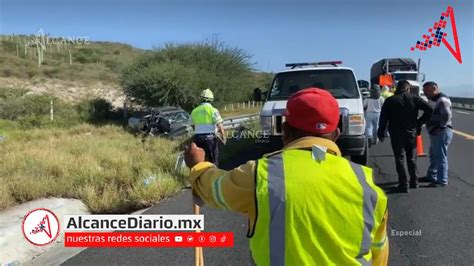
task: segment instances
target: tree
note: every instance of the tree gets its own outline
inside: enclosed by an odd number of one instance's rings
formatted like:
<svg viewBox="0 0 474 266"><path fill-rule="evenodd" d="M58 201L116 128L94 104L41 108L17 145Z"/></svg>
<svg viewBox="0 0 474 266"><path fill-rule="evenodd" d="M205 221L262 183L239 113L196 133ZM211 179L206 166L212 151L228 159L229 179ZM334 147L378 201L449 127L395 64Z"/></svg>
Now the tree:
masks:
<svg viewBox="0 0 474 266"><path fill-rule="evenodd" d="M228 46L216 40L203 42L182 44L167 44L160 48L155 49L147 53L130 66L125 69L121 78L121 84L126 94L140 103L151 106L162 105L179 105L189 110L199 102L199 95L202 90L209 88L214 92L216 105L231 102L248 100L254 86L250 61L251 56L241 49Z"/></svg>

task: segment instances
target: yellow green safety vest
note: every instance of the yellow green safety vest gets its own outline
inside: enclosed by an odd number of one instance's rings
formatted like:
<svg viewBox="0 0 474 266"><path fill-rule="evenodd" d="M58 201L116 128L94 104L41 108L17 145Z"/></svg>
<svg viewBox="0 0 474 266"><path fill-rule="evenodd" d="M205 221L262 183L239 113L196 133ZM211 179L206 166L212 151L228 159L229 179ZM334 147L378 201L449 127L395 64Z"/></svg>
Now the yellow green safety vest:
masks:
<svg viewBox="0 0 474 266"><path fill-rule="evenodd" d="M371 169L351 162L342 157L326 153L324 160L314 160L310 150L291 149L257 160L256 183L257 217L253 232L249 232L251 252L254 262L259 265L371 265L371 246L378 247L386 242L373 243L375 232L381 223L387 207L387 199L382 190L373 183Z"/></svg>
<svg viewBox="0 0 474 266"><path fill-rule="evenodd" d="M207 134L216 132L216 124L221 123L222 119L217 109L213 107L210 103L202 103L193 110L191 114L192 123L194 124L195 128L195 134Z"/></svg>
<svg viewBox="0 0 474 266"><path fill-rule="evenodd" d="M382 92L381 95L384 99L386 99L391 96L393 96L393 93L391 92L385 91L387 92Z"/></svg>

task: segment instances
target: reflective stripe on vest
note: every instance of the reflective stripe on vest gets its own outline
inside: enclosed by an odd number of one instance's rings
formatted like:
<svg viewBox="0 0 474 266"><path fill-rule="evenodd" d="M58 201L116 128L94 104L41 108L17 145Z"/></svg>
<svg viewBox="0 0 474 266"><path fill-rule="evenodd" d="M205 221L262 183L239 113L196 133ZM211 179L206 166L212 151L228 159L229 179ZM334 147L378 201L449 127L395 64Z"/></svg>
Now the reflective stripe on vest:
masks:
<svg viewBox="0 0 474 266"><path fill-rule="evenodd" d="M369 253L372 241L371 237L371 233L374 225L374 216L375 208L377 200L377 194L368 184L364 173L362 169L361 165L350 162L351 167L356 175L359 182L363 189L363 208L364 226L363 237L361 245L359 254L356 258L363 265L370 265L363 257L364 255Z"/></svg>
<svg viewBox="0 0 474 266"><path fill-rule="evenodd" d="M257 220L255 226L255 234L250 241L252 255L257 265L284 265L288 263L316 262L325 263L344 263L348 265L370 265L371 256L370 249L372 241L371 233L375 225L380 223L383 216L383 211L376 211L378 192L374 190L372 180L369 184L366 178L366 174L360 165L349 163L346 159L328 154L329 159L322 163L334 164L334 172L345 173L353 178L348 177L352 187L348 188L347 192L354 192L354 187L359 188L361 206L353 202L347 203L340 199L330 199L334 201L341 201L340 205L347 204L361 207L352 217L359 220L348 222L338 217L332 217L331 221L324 221L322 226L315 224L303 224L302 230L309 228L325 228L332 223L348 223L347 228L360 228L360 232L354 232L354 236L345 237L342 244L347 245L347 239L352 239L353 245L346 252L341 245L333 253L327 251L328 255L343 250L347 258L343 259L337 259L333 261L331 257L317 258L312 257L313 253L325 256L328 248L334 247L334 243L326 243L322 240L311 254L307 254L313 248L305 246L300 250L294 246L288 246L287 242L294 243L311 243L315 244L312 238L314 232L295 232L294 228L295 224L290 224L295 213L287 213L288 202L286 200L288 196L298 199L298 191L286 191L287 185L297 188L305 186L298 183L297 176L304 175L317 178L317 171L311 172L311 164L306 156L311 158L311 152L300 150L296 152L290 150L259 160L257 166L256 188L257 198ZM296 223L303 223L318 220L318 214L308 211L306 219L297 219ZM294 165L291 165L292 160L305 161L304 167L299 167L295 174ZM285 171L285 161L292 169L289 173ZM284 159L288 152L292 153L289 162ZM307 258L297 259L293 258L288 253L299 256ZM322 200L309 196L307 200ZM285 179L285 173L292 176ZM314 170L318 170L316 164ZM332 173L320 173L328 175ZM308 178L302 181L307 182ZM333 195L328 193L328 197ZM382 193L380 197L385 197ZM323 200L321 204L326 204Z"/></svg>
<svg viewBox="0 0 474 266"><path fill-rule="evenodd" d="M268 162L268 175L273 178L268 179L270 213L272 218L269 229L270 261L270 265L284 265L285 259L285 227L286 221L285 216L286 212L285 203L286 202L285 195L285 184L282 153L280 153L272 157Z"/></svg>

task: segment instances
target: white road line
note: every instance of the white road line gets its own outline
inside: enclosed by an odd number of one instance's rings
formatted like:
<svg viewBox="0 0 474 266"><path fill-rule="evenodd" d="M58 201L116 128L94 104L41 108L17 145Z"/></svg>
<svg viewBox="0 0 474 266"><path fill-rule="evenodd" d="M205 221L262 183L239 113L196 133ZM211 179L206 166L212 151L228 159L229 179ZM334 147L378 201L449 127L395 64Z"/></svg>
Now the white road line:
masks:
<svg viewBox="0 0 474 266"><path fill-rule="evenodd" d="M470 113L462 111L455 111L458 113L469 115L470 115Z"/></svg>

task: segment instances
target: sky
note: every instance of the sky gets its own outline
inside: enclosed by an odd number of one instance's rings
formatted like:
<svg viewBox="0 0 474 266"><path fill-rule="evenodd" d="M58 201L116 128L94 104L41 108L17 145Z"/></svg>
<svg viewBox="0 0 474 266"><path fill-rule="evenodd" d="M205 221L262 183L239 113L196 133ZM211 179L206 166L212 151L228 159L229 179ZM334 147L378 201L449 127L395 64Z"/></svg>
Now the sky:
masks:
<svg viewBox="0 0 474 266"><path fill-rule="evenodd" d="M285 69L285 63L342 60L344 66L353 68L358 79L370 80L370 65L383 58L402 57L421 58L421 72L426 73L426 79L436 81L447 94L454 96L474 97L473 42L473 3L469 0L428 0L408 1L370 0L334 1L228 0L170 0L166 1L122 0L0 0L0 34L35 34L41 29L52 36L71 37L85 37L93 41L113 41L127 43L139 48L148 49L159 47L168 42L182 43L200 41L216 37L228 45L242 48L252 55L252 61L254 70L275 72ZM463 63L459 64L444 45L424 51L409 51L422 36L449 6L453 6ZM447 40L454 46L451 23L447 22Z"/></svg>

